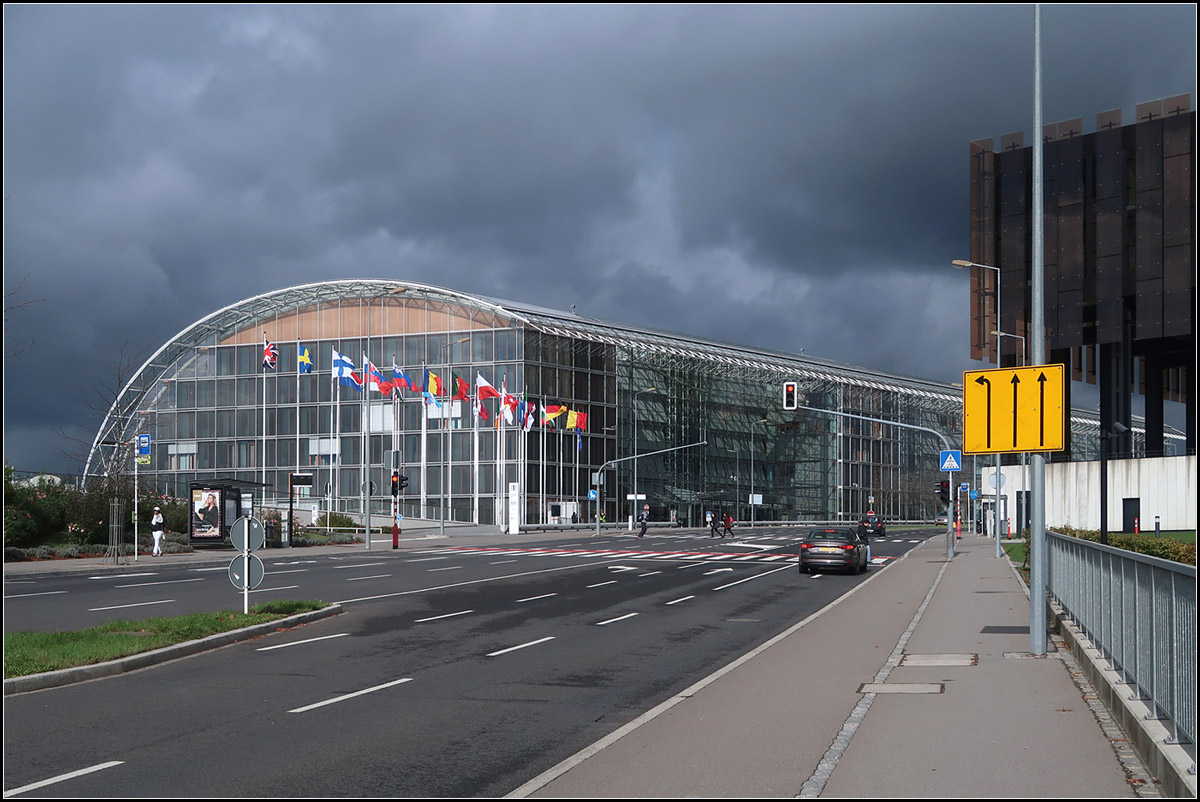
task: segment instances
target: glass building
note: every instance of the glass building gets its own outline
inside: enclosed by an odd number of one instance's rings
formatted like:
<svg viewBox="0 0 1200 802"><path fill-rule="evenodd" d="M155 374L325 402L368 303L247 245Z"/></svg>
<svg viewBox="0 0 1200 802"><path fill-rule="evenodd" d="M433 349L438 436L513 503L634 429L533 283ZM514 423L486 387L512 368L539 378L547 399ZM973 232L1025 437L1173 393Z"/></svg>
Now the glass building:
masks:
<svg viewBox="0 0 1200 802"><path fill-rule="evenodd" d="M292 287L246 299L195 322L159 348L126 385L96 436L85 473L104 473L106 460L130 458L108 445L150 435L149 463L138 466L140 483L182 498L192 482L225 481L256 488L262 501L287 499L291 473L312 474L309 504L359 517L366 502L373 516L390 517L392 470L409 479L398 501L403 516L500 525L519 514L521 525L625 519L645 504L652 519L699 527L709 511L731 512L739 521L851 521L870 508L890 520L929 520L942 511L933 488L942 479L937 452L961 443L961 389L801 355L778 353L605 322L569 313L394 280L338 280ZM344 386L334 375L334 352L352 361L358 382L368 358L386 383L400 370L422 389L436 376L448 390L437 396L441 405L409 387L393 394ZM501 414L501 399L478 400L482 382L536 408L516 407L511 423ZM783 383L797 382L797 410L783 409ZM267 341L279 349L274 369L263 366Z"/></svg>

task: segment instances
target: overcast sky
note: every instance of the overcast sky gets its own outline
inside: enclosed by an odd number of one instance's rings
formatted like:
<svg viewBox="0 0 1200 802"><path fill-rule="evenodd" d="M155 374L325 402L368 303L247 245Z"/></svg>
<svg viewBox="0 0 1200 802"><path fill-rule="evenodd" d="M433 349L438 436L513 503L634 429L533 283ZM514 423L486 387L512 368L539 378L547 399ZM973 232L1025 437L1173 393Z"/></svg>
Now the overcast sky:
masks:
<svg viewBox="0 0 1200 802"><path fill-rule="evenodd" d="M968 359L968 275L949 266L968 251L968 147L971 140L1033 129L1033 5L493 6L4 5L4 460L19 470L82 470L62 432L90 443L100 419L89 403L91 389L111 382L123 349L147 355L197 319L252 295L307 282L353 277L407 280L710 338L818 356L946 383L984 365ZM1196 91L1196 6L1075 4L1043 7L1043 120L1082 118L1089 134L1098 112L1120 108L1129 124L1137 103Z"/></svg>

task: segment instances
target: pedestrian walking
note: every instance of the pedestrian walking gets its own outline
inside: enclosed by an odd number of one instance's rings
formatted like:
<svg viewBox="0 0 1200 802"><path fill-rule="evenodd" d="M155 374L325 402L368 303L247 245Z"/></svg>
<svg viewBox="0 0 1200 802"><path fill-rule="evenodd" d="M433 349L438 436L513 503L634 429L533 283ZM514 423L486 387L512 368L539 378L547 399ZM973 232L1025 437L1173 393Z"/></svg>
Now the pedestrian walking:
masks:
<svg viewBox="0 0 1200 802"><path fill-rule="evenodd" d="M727 535L731 535L733 524L733 517L727 512L723 515L724 521L724 530L721 536L723 538Z"/></svg>
<svg viewBox="0 0 1200 802"><path fill-rule="evenodd" d="M710 537L718 536L718 517L716 513L710 512L709 514L709 518L711 529Z"/></svg>
<svg viewBox="0 0 1200 802"><path fill-rule="evenodd" d="M640 525L640 531L638 535L639 538L643 538L647 530L647 514L644 510L637 519Z"/></svg>
<svg viewBox="0 0 1200 802"><path fill-rule="evenodd" d="M154 507L151 523L151 529L153 541L151 556L162 556L162 543L164 535L164 520L159 507Z"/></svg>

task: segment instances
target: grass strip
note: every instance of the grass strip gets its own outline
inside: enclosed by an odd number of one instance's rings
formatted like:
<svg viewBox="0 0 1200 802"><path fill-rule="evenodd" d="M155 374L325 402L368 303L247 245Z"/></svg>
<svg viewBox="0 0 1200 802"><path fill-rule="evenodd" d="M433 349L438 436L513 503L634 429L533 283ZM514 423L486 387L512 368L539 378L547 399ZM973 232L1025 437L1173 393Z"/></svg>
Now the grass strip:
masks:
<svg viewBox="0 0 1200 802"><path fill-rule="evenodd" d="M151 618L138 621L116 620L84 630L61 632L22 632L6 634L4 638L4 677L9 678L99 663L287 617L324 608L327 604L320 601L275 601L257 605L248 613L229 611L195 613L171 618Z"/></svg>

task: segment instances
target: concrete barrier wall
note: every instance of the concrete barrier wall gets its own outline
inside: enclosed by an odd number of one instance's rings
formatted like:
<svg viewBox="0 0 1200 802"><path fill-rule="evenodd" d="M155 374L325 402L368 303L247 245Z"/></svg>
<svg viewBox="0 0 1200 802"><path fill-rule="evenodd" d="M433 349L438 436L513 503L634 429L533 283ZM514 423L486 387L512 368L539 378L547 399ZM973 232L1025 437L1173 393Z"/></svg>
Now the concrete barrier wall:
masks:
<svg viewBox="0 0 1200 802"><path fill-rule="evenodd" d="M1195 530L1197 526L1197 468L1196 455L1140 459L1108 460L1108 531L1121 532L1123 516L1123 498L1140 499L1140 528L1143 533L1153 533L1156 514L1162 530ZM1100 462L1046 463L1046 527L1070 527L1097 531L1100 527ZM1029 488L1028 466L1013 465L1001 468L1005 479L1003 490L1011 516L1016 510L1015 497L1017 490ZM987 479L995 468L984 468L984 486L989 487Z"/></svg>

